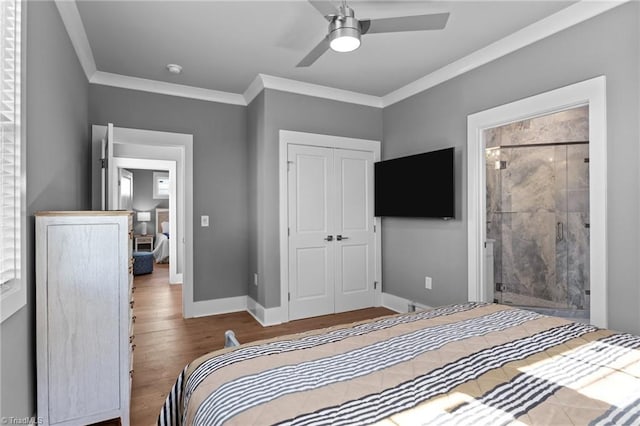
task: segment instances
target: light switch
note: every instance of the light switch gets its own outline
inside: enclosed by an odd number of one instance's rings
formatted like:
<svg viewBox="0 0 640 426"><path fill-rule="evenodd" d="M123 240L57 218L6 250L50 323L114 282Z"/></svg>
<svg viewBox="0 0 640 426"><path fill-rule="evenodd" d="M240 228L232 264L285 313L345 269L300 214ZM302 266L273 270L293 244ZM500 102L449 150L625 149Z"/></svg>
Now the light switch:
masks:
<svg viewBox="0 0 640 426"><path fill-rule="evenodd" d="M432 289L432 278L427 276L425 278L425 288L428 289Z"/></svg>
<svg viewBox="0 0 640 426"><path fill-rule="evenodd" d="M207 215L202 215L201 218L201 227L208 227L209 225L209 216Z"/></svg>

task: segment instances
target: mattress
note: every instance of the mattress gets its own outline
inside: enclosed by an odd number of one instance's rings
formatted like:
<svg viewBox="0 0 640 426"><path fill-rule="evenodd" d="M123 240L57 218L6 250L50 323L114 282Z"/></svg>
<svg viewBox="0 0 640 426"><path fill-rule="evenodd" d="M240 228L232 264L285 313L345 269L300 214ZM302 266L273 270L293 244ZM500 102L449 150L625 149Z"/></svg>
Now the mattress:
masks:
<svg viewBox="0 0 640 426"><path fill-rule="evenodd" d="M155 241L156 241L156 245L152 253L156 263L168 263L170 254L170 243L169 238L166 234L162 233L157 233Z"/></svg>
<svg viewBox="0 0 640 426"><path fill-rule="evenodd" d="M468 303L419 312L383 317L369 321L268 340L213 352L191 362L179 376L158 418L159 425L251 425L255 424L304 425L343 425L366 424L395 425L478 425L523 424L570 425L640 424L640 337L495 304Z"/></svg>

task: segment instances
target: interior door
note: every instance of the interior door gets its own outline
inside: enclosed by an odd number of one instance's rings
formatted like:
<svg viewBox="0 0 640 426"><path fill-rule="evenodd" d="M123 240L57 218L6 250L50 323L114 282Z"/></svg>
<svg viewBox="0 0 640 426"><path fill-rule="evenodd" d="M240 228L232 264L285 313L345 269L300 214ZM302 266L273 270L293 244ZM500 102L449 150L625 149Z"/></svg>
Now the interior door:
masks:
<svg viewBox="0 0 640 426"><path fill-rule="evenodd" d="M334 157L336 189L335 218L335 263L335 312L342 312L374 306L375 300L374 278L375 274L374 194L373 179L374 156L372 152L338 149L334 149Z"/></svg>
<svg viewBox="0 0 640 426"><path fill-rule="evenodd" d="M335 245L333 240L334 220L333 210L335 186L333 180L333 150L328 148L293 145L288 145L288 171L289 261L289 316L290 320L334 313L334 255Z"/></svg>
<svg viewBox="0 0 640 426"><path fill-rule="evenodd" d="M289 278L289 316L291 320L370 307L375 305L375 243L373 205L373 153L369 152L311 146L289 145L288 154Z"/></svg>
<svg viewBox="0 0 640 426"><path fill-rule="evenodd" d="M102 201L101 206L102 210L112 210L116 209L116 199L114 195L118 188L115 188L117 180L117 176L111 166L113 161L113 136L114 132L112 123L108 123L106 132L102 142Z"/></svg>
<svg viewBox="0 0 640 426"><path fill-rule="evenodd" d="M133 174L128 170L120 168L118 171L118 209L123 210L133 210L132 206L133 200Z"/></svg>
<svg viewBox="0 0 640 426"><path fill-rule="evenodd" d="M334 186L332 181L333 173L333 151L328 148L294 145L289 145L288 157L289 175L289 320L329 314L334 312L334 254L335 247L332 233L334 228L333 215Z"/></svg>

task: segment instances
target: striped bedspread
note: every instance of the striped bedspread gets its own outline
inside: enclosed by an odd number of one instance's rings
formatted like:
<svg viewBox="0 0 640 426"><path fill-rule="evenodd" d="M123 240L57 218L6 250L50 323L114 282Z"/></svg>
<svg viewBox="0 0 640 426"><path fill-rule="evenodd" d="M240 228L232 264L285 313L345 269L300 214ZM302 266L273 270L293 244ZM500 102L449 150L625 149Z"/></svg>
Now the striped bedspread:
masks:
<svg viewBox="0 0 640 426"><path fill-rule="evenodd" d="M366 322L299 334L218 351L197 359L185 368L172 389L158 419L158 425L257 425L268 424L291 425L343 425L366 424L393 425L490 425L513 424L576 425L640 424L640 337L599 329L595 327L494 304L469 303L444 307L429 311L385 317Z"/></svg>

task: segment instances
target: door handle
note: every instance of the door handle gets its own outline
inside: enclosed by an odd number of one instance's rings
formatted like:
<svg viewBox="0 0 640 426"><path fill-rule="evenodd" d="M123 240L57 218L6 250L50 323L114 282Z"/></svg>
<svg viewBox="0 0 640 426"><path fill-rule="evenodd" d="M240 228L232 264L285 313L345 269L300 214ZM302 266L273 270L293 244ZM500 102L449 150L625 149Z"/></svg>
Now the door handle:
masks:
<svg viewBox="0 0 640 426"><path fill-rule="evenodd" d="M349 237L344 237L341 235L337 235L336 237L337 241L340 241L349 239Z"/></svg>
<svg viewBox="0 0 640 426"><path fill-rule="evenodd" d="M333 241L333 236L331 235L329 235L325 238L324 239L325 241L329 241L329 242Z"/></svg>
<svg viewBox="0 0 640 426"><path fill-rule="evenodd" d="M562 222L557 222L556 229L556 240L559 241L563 241L564 239L564 227Z"/></svg>

